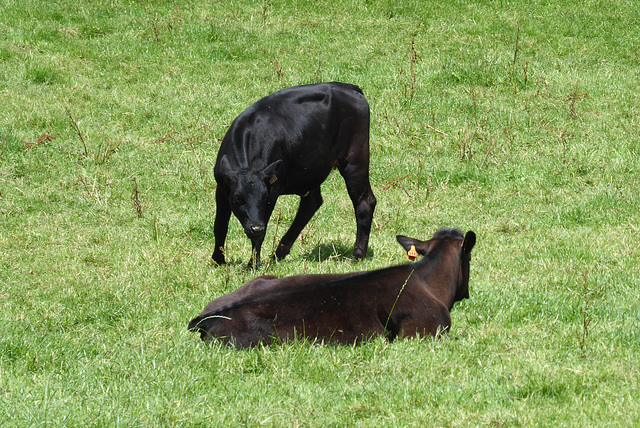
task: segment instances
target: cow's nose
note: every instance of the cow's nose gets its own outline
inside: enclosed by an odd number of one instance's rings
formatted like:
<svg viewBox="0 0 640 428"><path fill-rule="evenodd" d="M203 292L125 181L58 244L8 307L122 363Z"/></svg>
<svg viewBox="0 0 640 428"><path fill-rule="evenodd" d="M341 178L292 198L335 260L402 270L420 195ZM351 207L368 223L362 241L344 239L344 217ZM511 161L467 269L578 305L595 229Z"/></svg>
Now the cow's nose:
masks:
<svg viewBox="0 0 640 428"><path fill-rule="evenodd" d="M254 225L250 225L249 227L249 231L252 236L255 236L260 235L265 233L265 227L264 225L256 224Z"/></svg>

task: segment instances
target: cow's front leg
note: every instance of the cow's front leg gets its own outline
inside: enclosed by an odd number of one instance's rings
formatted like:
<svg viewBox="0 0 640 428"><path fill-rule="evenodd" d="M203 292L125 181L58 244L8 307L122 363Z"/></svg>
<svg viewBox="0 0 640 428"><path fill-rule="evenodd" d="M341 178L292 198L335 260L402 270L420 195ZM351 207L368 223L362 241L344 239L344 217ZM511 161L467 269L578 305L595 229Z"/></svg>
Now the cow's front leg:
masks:
<svg viewBox="0 0 640 428"><path fill-rule="evenodd" d="M258 268L260 265L260 259L261 247L266 235L266 231L269 218L270 218L275 206L279 193L272 189L272 194L270 194L263 215L257 216L265 221L257 221L250 224L245 229L246 236L251 240L252 246L252 253L250 261L248 265L249 268Z"/></svg>
<svg viewBox="0 0 640 428"><path fill-rule="evenodd" d="M276 259L281 260L288 255L293 244L303 229L308 223L323 202L319 186L309 192L307 195L301 197L299 208L295 218L291 226L281 240L275 254Z"/></svg>
<svg viewBox="0 0 640 428"><path fill-rule="evenodd" d="M231 208L228 197L219 186L216 191L216 215L214 225L215 248L211 258L218 264L225 264L224 248L226 237L228 232L228 228L231 212Z"/></svg>

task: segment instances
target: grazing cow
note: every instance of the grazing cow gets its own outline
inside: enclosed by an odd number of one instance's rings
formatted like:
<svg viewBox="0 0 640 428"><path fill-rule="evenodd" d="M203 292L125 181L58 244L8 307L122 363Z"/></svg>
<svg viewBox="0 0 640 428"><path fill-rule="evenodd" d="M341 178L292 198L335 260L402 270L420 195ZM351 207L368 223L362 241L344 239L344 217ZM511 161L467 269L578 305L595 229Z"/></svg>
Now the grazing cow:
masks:
<svg viewBox="0 0 640 428"><path fill-rule="evenodd" d="M295 194L301 197L297 214L292 224L281 240L274 255L279 260L289 254L291 246L322 203L320 187L333 168L337 167L344 179L355 210L357 229L354 258L365 258L376 200L371 189L369 179L369 131L370 115L369 106L360 88L354 85L332 82L287 88L262 98L239 115L233 122L222 141L214 170L217 183L216 196L217 211L214 224L215 246L212 259L219 264L225 263L224 248L231 211L238 218L252 244L251 264L260 265L260 252L268 222L278 197L283 194Z"/></svg>
<svg viewBox="0 0 640 428"><path fill-rule="evenodd" d="M378 270L355 273L304 275L286 277L262 276L254 279L236 290L209 303L199 316L190 321L188 328L192 331L199 331L203 340L218 338L239 348L268 344L275 340L289 340L299 337L344 344L357 343L372 336L381 335L392 341L397 337L413 337L417 335L436 335L449 329L451 324L450 312L455 302L467 298L471 251L477 238L471 230L464 236L458 229L441 229L428 242L401 236L396 238L413 259L420 254L425 256L419 261Z"/></svg>

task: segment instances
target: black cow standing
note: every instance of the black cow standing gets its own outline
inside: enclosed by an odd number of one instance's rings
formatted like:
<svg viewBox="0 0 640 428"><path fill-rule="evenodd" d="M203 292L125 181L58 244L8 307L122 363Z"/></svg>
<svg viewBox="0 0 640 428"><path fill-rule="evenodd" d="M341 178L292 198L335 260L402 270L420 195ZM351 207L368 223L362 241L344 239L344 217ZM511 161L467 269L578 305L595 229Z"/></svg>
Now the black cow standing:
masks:
<svg viewBox="0 0 640 428"><path fill-rule="evenodd" d="M344 179L355 210L357 225L357 236L353 255L357 259L365 257L376 200L369 183L369 133L370 115L369 106L360 88L353 85L333 82L287 88L262 98L239 115L231 125L221 144L214 171L217 184L216 197L217 209L214 227L215 247L212 257L219 264L225 263L224 248L231 211L238 218L252 244L252 261L257 267L260 263L260 252L268 222L278 198L281 194L295 194L301 197L299 208L292 225L282 238L274 256L280 260L290 252L291 246L322 203L321 185L333 168L337 167Z"/></svg>

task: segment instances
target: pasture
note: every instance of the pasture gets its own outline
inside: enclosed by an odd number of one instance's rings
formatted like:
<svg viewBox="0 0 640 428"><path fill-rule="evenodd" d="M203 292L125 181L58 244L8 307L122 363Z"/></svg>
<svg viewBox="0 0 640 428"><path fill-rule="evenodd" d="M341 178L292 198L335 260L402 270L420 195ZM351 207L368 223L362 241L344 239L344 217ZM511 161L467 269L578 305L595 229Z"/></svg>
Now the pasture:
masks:
<svg viewBox="0 0 640 428"><path fill-rule="evenodd" d="M137 1L1 0L0 14L0 426L640 426L640 239L640 13L634 1L400 1ZM257 99L286 86L336 80L359 85L371 105L371 185L378 200L366 260L352 261L355 227L352 205L341 177L335 171L323 185L324 203L283 262L266 263L297 210L298 197L281 197L270 221L259 271L246 269L251 246L235 217L230 220L226 266L216 267L211 260L215 208L213 167L221 139L234 118ZM186 325L214 298L234 290L259 274L339 273L378 268L406 262L396 234L427 240L439 227L455 227L478 234L471 261L470 297L452 309L452 331L442 339L372 340L359 347L320 345L303 341L239 351L220 344L206 345Z"/></svg>

